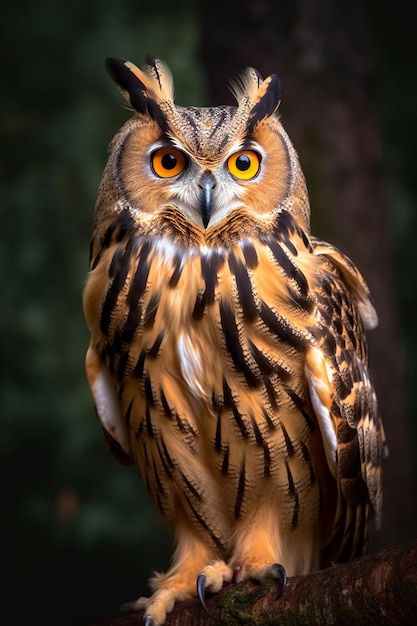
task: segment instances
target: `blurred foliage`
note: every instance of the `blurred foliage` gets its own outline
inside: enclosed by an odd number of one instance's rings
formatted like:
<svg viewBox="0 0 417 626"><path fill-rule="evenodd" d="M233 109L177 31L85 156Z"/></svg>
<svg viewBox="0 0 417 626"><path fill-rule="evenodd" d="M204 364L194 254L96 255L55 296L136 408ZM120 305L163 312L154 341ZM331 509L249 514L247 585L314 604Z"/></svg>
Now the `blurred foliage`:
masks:
<svg viewBox="0 0 417 626"><path fill-rule="evenodd" d="M116 614L120 603L146 592L146 582L152 570L167 567L171 544L163 525L150 509L135 471L118 467L109 456L94 411L83 368L88 335L81 309L81 295L88 267L88 251L95 196L106 157L107 144L127 116L121 96L104 71L105 56L121 56L139 63L148 51L168 61L174 75L178 104L206 104L204 76L199 60L199 19L192 0L152 4L124 0L107 4L95 0L66 3L24 0L2 7L1 33L3 68L0 120L2 143L1 188L2 220L0 251L2 297L0 301L1 343L0 409L2 432L0 455L2 466L2 542L3 594L16 622L23 623L31 616L45 624L84 625ZM397 197L392 217L399 255L399 270L405 281L399 285L411 345L417 347L414 315L415 293L400 286L414 280L416 246L403 247L416 223L411 185L415 170L407 170L414 148L404 120L414 119L413 99L389 102L386 110L387 142L396 149L391 153L392 192ZM392 81L397 80L399 89L408 76L389 75L387 93L396 93Z"/></svg>

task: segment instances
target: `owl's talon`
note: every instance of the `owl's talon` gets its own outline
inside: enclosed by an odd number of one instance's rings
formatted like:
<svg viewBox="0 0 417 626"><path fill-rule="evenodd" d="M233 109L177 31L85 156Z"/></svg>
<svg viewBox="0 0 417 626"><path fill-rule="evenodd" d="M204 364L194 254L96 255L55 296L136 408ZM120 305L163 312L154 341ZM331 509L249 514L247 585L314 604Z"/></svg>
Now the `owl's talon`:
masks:
<svg viewBox="0 0 417 626"><path fill-rule="evenodd" d="M285 569L281 564L275 563L271 567L271 573L274 579L279 583L278 594L276 598L278 600L282 595L286 587L287 581L287 577Z"/></svg>
<svg viewBox="0 0 417 626"><path fill-rule="evenodd" d="M153 618L149 615L148 614L144 620L144 626L153 626L154 624Z"/></svg>
<svg viewBox="0 0 417 626"><path fill-rule="evenodd" d="M209 613L205 600L205 592L207 580L206 576L204 573L200 573L197 578L197 593L201 604L203 608L207 614Z"/></svg>

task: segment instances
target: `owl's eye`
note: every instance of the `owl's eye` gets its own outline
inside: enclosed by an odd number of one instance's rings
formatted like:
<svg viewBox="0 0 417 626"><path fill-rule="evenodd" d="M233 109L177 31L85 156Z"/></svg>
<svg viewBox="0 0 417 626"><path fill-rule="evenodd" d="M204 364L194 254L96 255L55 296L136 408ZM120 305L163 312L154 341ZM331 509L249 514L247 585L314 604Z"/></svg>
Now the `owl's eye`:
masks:
<svg viewBox="0 0 417 626"><path fill-rule="evenodd" d="M174 148L162 148L153 153L151 160L153 169L156 175L162 178L170 178L178 175L184 170L186 163L185 155L181 151Z"/></svg>
<svg viewBox="0 0 417 626"><path fill-rule="evenodd" d="M255 177L259 170L260 164L260 157L256 152L248 150L243 150L235 153L227 159L227 167L230 173L236 178L243 180L249 180Z"/></svg>

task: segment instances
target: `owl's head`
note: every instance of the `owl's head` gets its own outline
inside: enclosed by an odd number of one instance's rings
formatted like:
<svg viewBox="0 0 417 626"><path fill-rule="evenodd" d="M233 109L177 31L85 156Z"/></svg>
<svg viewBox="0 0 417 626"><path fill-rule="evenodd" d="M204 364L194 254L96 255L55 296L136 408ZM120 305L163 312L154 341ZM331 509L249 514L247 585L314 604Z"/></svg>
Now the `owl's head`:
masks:
<svg viewBox="0 0 417 626"><path fill-rule="evenodd" d="M238 106L202 107L182 107L174 104L172 77L167 67L156 58L147 57L145 69L141 70L129 62L119 59L106 59L107 69L134 111L134 115L122 128L112 142L109 160L103 178L96 207L96 226L111 217L112 213L128 210L136 227L145 235L162 235L180 239L189 244L198 243L205 245L227 243L257 232L268 232L279 227L280 213L285 210L291 213L302 228L309 230L310 211L304 179L295 150L277 116L280 99L280 81L274 74L263 80L256 70L250 68L231 85Z"/></svg>

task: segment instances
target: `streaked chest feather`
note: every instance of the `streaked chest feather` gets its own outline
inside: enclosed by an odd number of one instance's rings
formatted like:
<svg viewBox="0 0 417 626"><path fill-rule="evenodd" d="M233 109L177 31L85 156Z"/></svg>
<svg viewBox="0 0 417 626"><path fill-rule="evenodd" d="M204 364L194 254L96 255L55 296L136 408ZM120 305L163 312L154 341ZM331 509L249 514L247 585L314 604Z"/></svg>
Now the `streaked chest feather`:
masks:
<svg viewBox="0 0 417 626"><path fill-rule="evenodd" d="M102 349L111 369L119 381L130 375L140 376L145 369L145 362L154 359L160 363L159 371L166 370L181 378L195 396L208 398L222 386L222 379L228 371L254 389L273 375L285 380L298 369L301 373L305 342L312 339L308 329L312 322L313 304L305 275L299 266L301 258L294 244L289 241L285 244L266 237L262 240L244 239L231 248L184 247L164 238L128 239L108 248L92 274L86 296L100 311L91 312L91 319L99 319ZM225 357L225 366L221 369L215 360ZM312 256L305 247L303 257Z"/></svg>

